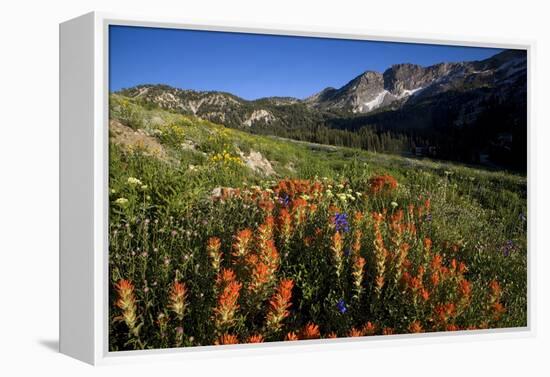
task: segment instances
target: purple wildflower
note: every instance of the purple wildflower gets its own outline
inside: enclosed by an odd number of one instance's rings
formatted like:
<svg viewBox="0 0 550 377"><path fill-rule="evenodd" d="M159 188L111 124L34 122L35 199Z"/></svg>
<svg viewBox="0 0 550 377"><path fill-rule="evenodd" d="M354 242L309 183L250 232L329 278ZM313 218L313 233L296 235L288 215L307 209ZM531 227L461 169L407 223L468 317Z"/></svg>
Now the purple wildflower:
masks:
<svg viewBox="0 0 550 377"><path fill-rule="evenodd" d="M290 199L288 195L286 194L281 195L283 196L279 196L278 200L280 204L286 207L289 205L290 201Z"/></svg>
<svg viewBox="0 0 550 377"><path fill-rule="evenodd" d="M503 247L503 253L505 257L508 257L515 247L514 242L511 240L507 240L504 246Z"/></svg>
<svg viewBox="0 0 550 377"><path fill-rule="evenodd" d="M344 300L342 299L340 299L337 304L337 308L338 310L341 314L345 314L347 312L347 308Z"/></svg>
<svg viewBox="0 0 550 377"><path fill-rule="evenodd" d="M333 222L337 231L349 232L349 223L347 219L347 214L343 213L336 213L334 216Z"/></svg>

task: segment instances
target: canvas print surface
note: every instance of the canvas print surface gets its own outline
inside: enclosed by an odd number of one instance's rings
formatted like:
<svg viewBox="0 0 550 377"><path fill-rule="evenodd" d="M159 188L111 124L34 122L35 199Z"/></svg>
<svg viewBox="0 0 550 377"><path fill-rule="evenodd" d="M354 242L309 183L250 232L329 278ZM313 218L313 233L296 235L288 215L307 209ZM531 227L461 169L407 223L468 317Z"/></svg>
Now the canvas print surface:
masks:
<svg viewBox="0 0 550 377"><path fill-rule="evenodd" d="M399 334L524 327L527 323L527 51L498 49L118 26L109 27L109 351L114 351L376 336Z"/></svg>

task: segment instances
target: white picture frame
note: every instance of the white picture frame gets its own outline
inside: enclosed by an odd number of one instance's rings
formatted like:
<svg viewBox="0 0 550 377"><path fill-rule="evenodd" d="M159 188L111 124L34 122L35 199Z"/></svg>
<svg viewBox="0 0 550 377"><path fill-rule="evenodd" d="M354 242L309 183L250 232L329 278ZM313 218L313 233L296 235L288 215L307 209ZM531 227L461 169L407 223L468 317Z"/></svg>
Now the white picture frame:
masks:
<svg viewBox="0 0 550 377"><path fill-rule="evenodd" d="M330 340L316 340L287 343L277 342L258 345L212 346L160 350L108 352L108 236L108 93L108 29L110 25L120 25L284 35L293 36L310 36L349 39L523 49L528 53L528 177L531 172L533 130L531 126L531 89L534 42L503 39L467 38L433 35L393 33L389 34L360 30L317 28L308 26L262 25L221 22L211 24L176 19L93 12L60 24L60 352L91 364L102 364L167 359L222 357L238 354L293 353L297 351L314 351L328 347L335 350L363 347L375 347L399 344L466 341L490 338L530 337L535 335L534 300L534 252L532 243L528 241L528 324L526 328L469 331L465 333L438 333L361 338L345 338ZM534 218L532 187L528 182L528 221ZM528 230L528 240L532 240L530 226Z"/></svg>

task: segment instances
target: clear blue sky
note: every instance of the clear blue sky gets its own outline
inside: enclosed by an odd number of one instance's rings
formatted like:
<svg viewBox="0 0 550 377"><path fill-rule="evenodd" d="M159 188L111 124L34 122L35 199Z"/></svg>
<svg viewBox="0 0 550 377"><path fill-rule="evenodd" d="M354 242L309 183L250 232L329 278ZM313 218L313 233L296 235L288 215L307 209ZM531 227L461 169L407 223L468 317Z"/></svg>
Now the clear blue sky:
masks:
<svg viewBox="0 0 550 377"><path fill-rule="evenodd" d="M165 84L185 89L226 91L247 99L254 99L267 96L287 96L305 98L329 86L338 88L366 70L383 71L395 63L413 63L425 66L441 62L452 62L484 59L502 51L497 49L364 41L246 34L120 26L110 26L110 90L115 91L141 84Z"/></svg>

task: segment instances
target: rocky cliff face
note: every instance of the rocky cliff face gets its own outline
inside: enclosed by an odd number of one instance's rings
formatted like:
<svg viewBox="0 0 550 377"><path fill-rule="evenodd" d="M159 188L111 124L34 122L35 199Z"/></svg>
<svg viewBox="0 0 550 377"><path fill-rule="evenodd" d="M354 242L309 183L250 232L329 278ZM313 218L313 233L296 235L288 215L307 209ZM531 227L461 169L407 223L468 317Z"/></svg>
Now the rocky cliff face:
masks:
<svg viewBox="0 0 550 377"><path fill-rule="evenodd" d="M379 106L384 102L384 82L383 75L377 72L367 71L352 80L340 89L328 88L318 94L308 98L305 101L308 105L319 108L330 109L339 109L363 112Z"/></svg>
<svg viewBox="0 0 550 377"><path fill-rule="evenodd" d="M413 64L398 64L394 65L382 73L368 71L354 79L340 89L328 88L317 94L312 96L305 100L308 105L318 109L331 110L341 110L364 114L390 106L401 106L411 100L429 97L452 90L462 92L482 88L501 88L507 84L512 85L522 76L526 76L526 54L522 51L510 51L503 52L483 61L475 62L449 63L442 63L426 67Z"/></svg>

